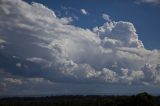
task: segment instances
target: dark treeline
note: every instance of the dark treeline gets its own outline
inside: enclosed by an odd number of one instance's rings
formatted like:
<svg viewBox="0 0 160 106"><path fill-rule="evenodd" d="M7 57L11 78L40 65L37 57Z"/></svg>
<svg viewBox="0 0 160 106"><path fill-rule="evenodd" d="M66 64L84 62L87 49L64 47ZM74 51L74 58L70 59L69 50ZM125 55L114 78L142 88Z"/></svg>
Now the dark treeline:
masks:
<svg viewBox="0 0 160 106"><path fill-rule="evenodd" d="M41 97L20 97L4 98L0 99L0 106L160 106L160 97L158 96L152 96L146 93L141 93L136 95L130 96L92 96L59 96Z"/></svg>

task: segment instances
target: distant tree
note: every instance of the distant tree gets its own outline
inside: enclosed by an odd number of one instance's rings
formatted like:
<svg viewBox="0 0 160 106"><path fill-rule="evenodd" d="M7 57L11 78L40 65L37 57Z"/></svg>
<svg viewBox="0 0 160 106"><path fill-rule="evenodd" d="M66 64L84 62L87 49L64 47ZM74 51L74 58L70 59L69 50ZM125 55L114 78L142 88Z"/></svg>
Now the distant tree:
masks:
<svg viewBox="0 0 160 106"><path fill-rule="evenodd" d="M135 96L132 96L130 102L130 106L134 105L135 106L157 106L155 104L154 97L153 97L147 93L145 92L141 93L140 93Z"/></svg>
<svg viewBox="0 0 160 106"><path fill-rule="evenodd" d="M0 99L0 106L160 106L160 97L154 97L145 92L132 96L62 96L44 97L33 97L11 98Z"/></svg>

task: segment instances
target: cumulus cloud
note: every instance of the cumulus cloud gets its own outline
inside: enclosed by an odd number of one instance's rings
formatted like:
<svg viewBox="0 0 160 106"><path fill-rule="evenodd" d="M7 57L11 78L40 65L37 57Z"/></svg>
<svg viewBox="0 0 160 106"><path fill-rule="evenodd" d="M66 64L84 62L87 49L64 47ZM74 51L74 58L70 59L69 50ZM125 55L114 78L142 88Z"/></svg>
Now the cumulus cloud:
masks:
<svg viewBox="0 0 160 106"><path fill-rule="evenodd" d="M87 15L89 13L84 9L82 9L80 10L83 15Z"/></svg>
<svg viewBox="0 0 160 106"><path fill-rule="evenodd" d="M129 22L119 21L118 22L112 21L108 21L101 26L96 26L93 30L80 28L70 24L70 18L65 17L61 18L57 17L54 12L43 5L38 3L29 4L23 1L19 0L2 0L0 4L0 13L3 15L0 15L0 44L5 42L5 47L2 49L0 49L0 68L4 69L1 79L0 87L5 88L5 84L7 89L11 90L10 85L14 86L18 84L19 89L24 89L23 86L28 86L29 88L31 82L36 85L28 90L32 90L43 85L47 86L51 86L49 90L54 89L58 90L60 88L53 88L57 86L64 89L60 83L63 83L63 87L64 86L68 85L69 89L69 83L77 83L84 84L84 86L79 88L80 89L85 86L90 87L85 84L107 84L118 85L122 84L131 85L155 85L160 83L160 64L160 54L159 50L146 50L141 40L139 40L138 35L135 28L133 24ZM105 18L110 19L109 17L105 15Z"/></svg>

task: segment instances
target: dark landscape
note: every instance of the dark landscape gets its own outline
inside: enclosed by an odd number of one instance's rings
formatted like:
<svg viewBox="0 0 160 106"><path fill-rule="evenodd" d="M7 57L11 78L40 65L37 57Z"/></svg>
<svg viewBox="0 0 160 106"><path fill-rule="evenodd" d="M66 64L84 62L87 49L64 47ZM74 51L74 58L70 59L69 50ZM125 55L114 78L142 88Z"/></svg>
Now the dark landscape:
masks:
<svg viewBox="0 0 160 106"><path fill-rule="evenodd" d="M160 106L160 96L152 96L144 92L136 95L130 96L101 96L93 95L83 96L79 95L73 96L57 96L39 97L16 97L4 98L0 99L0 106Z"/></svg>

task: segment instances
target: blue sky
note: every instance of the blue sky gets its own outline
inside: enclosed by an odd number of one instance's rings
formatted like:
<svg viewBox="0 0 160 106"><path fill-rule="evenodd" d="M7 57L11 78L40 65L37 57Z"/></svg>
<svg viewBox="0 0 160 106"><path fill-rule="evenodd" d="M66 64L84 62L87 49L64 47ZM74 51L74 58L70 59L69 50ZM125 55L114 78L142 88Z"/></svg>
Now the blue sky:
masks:
<svg viewBox="0 0 160 106"><path fill-rule="evenodd" d="M99 26L101 25L106 21L102 19L102 14L105 13L109 15L113 20L118 21L122 20L124 21L128 21L133 23L136 29L140 39L142 40L145 45L146 48L151 49L160 49L160 43L159 45L160 37L160 20L159 22L160 16L159 12L160 10L160 6L153 3L136 3L136 1L132 0L120 0L122 1L114 0L100 0L102 1L94 0L91 1L87 0L88 1L84 0L79 1L73 0L46 0L24 0L30 3L32 2L32 1L41 3L54 10L58 15L59 11L61 13L60 17L67 16L76 16L80 19L78 20L73 22L74 25L86 28L92 28L98 25ZM83 8L87 10L89 14L86 16L81 15L80 10ZM68 8L73 8L71 9L63 9L63 7ZM67 11L69 12L66 16L65 12Z"/></svg>
<svg viewBox="0 0 160 106"><path fill-rule="evenodd" d="M129 95L141 92L148 92L155 95L160 95L160 42L160 23L159 21L160 15L160 4L159 0L120 0L100 0L102 1L94 0L91 1L87 0L75 1L77 0L34 0L34 2L31 0L2 0L0 3L0 81L0 96L14 96L47 95L84 95L88 94L107 95Z"/></svg>

